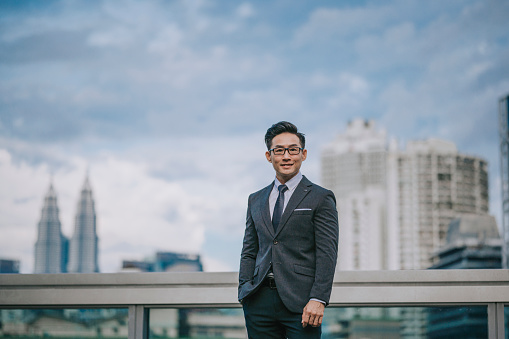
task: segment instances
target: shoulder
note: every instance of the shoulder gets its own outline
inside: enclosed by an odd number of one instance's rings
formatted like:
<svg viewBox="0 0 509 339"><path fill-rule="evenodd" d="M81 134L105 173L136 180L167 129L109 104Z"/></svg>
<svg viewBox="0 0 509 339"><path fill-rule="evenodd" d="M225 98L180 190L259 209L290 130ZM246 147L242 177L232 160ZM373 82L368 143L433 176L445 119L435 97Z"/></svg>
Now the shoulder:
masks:
<svg viewBox="0 0 509 339"><path fill-rule="evenodd" d="M319 185L312 182L304 176L301 182L301 184L302 184L309 187L313 191L317 194L324 195L334 195L332 191Z"/></svg>
<svg viewBox="0 0 509 339"><path fill-rule="evenodd" d="M314 183L309 180L304 176L301 182L301 184L307 186L310 190L313 196L319 200L319 201L323 201L329 199L333 199L331 200L334 204L336 203L336 199L334 193L330 190Z"/></svg>
<svg viewBox="0 0 509 339"><path fill-rule="evenodd" d="M269 185L249 195L249 200L257 199L261 197L263 197L271 190L273 186L273 182L272 181Z"/></svg>

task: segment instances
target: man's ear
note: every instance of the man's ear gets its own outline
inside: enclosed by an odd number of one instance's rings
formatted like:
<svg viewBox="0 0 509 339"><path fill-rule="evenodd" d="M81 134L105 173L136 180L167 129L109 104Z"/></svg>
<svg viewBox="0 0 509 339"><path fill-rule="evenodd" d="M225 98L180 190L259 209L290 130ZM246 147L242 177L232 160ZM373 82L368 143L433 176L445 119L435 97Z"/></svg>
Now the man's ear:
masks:
<svg viewBox="0 0 509 339"><path fill-rule="evenodd" d="M270 151L266 151L266 152L265 154L268 162L272 163L271 154L270 156Z"/></svg>

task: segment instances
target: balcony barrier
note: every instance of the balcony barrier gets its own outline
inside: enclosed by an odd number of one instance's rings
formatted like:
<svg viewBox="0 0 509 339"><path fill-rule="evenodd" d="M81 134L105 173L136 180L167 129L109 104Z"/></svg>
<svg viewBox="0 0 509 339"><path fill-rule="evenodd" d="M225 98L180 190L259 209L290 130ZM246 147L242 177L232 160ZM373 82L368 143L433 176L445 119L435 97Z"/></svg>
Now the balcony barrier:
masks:
<svg viewBox="0 0 509 339"><path fill-rule="evenodd" d="M104 274L6 274L0 275L0 309L55 308L113 308L120 307L128 309L128 339L146 339L148 335L148 310L155 308L236 308L240 307L237 301L237 273L126 273ZM445 306L487 306L488 328L488 338L493 339L497 338L506 339L504 309L509 303L509 270L410 270L408 271L349 271L337 272L334 283L329 307L422 307Z"/></svg>

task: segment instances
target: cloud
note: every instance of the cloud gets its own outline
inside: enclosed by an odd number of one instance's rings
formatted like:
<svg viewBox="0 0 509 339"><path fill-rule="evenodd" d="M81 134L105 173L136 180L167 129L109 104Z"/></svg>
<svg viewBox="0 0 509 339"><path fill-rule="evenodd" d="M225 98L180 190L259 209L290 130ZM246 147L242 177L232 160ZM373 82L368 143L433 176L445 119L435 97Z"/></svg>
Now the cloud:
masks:
<svg viewBox="0 0 509 339"><path fill-rule="evenodd" d="M303 25L297 29L294 38L294 43L298 45L305 45L309 44L314 45L318 44L322 45L332 42L337 43L346 38L360 35L373 30L388 22L392 19L389 7L375 5L365 8L361 7L349 8L318 8L312 12L308 21Z"/></svg>
<svg viewBox="0 0 509 339"><path fill-rule="evenodd" d="M253 7L250 3L243 3L237 8L236 13L240 18L247 18L251 17L255 15L255 11Z"/></svg>
<svg viewBox="0 0 509 339"><path fill-rule="evenodd" d="M2 116L7 126L13 126L7 131L11 137L49 142L81 138L92 134L115 138L134 137L148 133L175 134L201 126L196 122L204 116L210 116L210 111L222 112L220 102L229 100L229 93L247 86L245 79L266 83L278 66L277 58L269 53L255 54L245 52L225 43L221 36L213 38L211 43L201 44L193 43L202 34L192 23L205 19L200 8L183 9L187 14L171 22L159 12L172 11L176 8L141 6L135 2L129 2L126 8L109 7L106 2L94 16L96 25L92 28L86 17L70 8L63 8L64 14L46 15L38 21L62 20L67 16L76 17L72 30L58 25L40 24L44 27L50 26L53 30L34 30L31 35L27 33L2 46L5 60L14 60L21 65L14 67L0 66L0 71L8 75L2 85L1 101L11 109ZM20 53L39 59L40 66L25 66L27 61L17 55L12 44L24 45ZM235 131L226 124L219 124L206 130L217 134ZM238 10L246 16L251 5L244 4ZM14 126L20 116L26 123L23 129ZM68 36L73 44L62 44L61 34ZM140 13L139 20L133 22L132 12ZM30 20L26 19L19 23L14 23L15 29ZM236 121L243 120L239 109ZM27 73L25 67L33 67L33 72ZM176 3L177 10L186 6ZM45 39L41 39L41 34L49 34ZM51 48L52 44L58 45L57 49Z"/></svg>
<svg viewBox="0 0 509 339"><path fill-rule="evenodd" d="M0 229L17 240L8 244L0 243L0 255L23 257L25 272L31 269L34 232L51 173L58 194L65 234L71 235L77 197L88 166L97 203L103 270L115 271L124 257L137 258L150 255L156 250L202 251L213 267L237 267L247 195L267 184L274 174L263 158L263 135L267 127L280 120L294 121L307 135L310 155L304 167L305 175L320 182L319 148L343 130L347 121L357 117L374 119L400 141L437 136L455 142L461 152L484 156L490 163L491 192L497 191L498 163L496 115L498 98L509 92L508 2L503 0L438 2L395 0L381 3L322 3L189 1L153 2L126 1L121 7L111 2L58 1L11 6L1 3L0 34L0 114L0 185L9 189L2 191ZM32 233L30 242L20 240Z"/></svg>

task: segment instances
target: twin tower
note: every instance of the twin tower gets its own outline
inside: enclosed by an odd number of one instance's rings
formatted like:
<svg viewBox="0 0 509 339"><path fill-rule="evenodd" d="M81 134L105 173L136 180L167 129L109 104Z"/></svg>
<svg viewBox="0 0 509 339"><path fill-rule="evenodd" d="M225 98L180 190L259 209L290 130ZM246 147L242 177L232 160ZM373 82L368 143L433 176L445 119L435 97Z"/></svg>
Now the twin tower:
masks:
<svg viewBox="0 0 509 339"><path fill-rule="evenodd" d="M96 216L90 183L87 174L80 196L77 206L77 212L75 218L75 226L74 233L70 241L62 234L56 195L52 183L45 197L40 220L38 224L38 237L35 246L35 264L34 273L95 273L99 272L98 263L98 239L96 231Z"/></svg>

